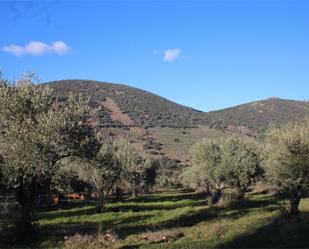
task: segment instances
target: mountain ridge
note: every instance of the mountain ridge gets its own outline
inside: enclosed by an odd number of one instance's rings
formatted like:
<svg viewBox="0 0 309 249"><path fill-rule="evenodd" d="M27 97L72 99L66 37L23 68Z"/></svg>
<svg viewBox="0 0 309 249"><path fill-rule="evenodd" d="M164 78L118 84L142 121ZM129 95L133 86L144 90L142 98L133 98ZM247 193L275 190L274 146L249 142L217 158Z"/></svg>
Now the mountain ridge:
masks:
<svg viewBox="0 0 309 249"><path fill-rule="evenodd" d="M203 112L174 102L144 90L120 84L116 84L104 82L81 80L63 80L57 81L43 83L52 87L55 95L57 95L61 100L65 100L69 92L80 93L90 97L90 105L94 108L98 108L98 110L101 114L102 120L101 124L107 126L121 126L120 122L114 122L107 117L103 117L105 115L110 113L110 111L103 103L107 98L111 98L117 104L119 108L124 114L128 114L133 121L135 126L150 127L166 127L183 128L196 127L197 124L203 123L203 119L205 119Z"/></svg>
<svg viewBox="0 0 309 249"><path fill-rule="evenodd" d="M255 136L258 133L264 132L271 123L278 125L282 123L302 121L309 113L309 104L305 101L283 99L276 97L271 97L266 99L254 101L214 111L204 112L175 102L145 90L118 83L103 82L91 80L60 80L43 83L52 87L55 95L59 96L61 100L65 100L69 92L79 93L90 97L90 105L98 111L101 119L99 123L103 126L123 127L128 126L145 127L143 128L156 127L189 128L197 127L199 125L205 125L222 131L242 133ZM123 116L118 118L116 113ZM122 124L121 120L128 120Z"/></svg>

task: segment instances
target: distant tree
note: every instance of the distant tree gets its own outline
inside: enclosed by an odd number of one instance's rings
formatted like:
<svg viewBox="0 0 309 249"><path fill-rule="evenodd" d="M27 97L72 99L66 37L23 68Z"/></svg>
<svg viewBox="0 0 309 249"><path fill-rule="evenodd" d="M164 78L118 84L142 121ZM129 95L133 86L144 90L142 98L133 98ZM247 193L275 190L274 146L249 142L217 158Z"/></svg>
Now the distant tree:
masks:
<svg viewBox="0 0 309 249"><path fill-rule="evenodd" d="M180 141L180 139L178 138L174 138L174 142L175 142L179 143Z"/></svg>
<svg viewBox="0 0 309 249"><path fill-rule="evenodd" d="M145 160L144 179L144 188L147 192L148 191L157 184L158 177L158 173L159 175L161 165L159 160L150 158L148 158Z"/></svg>
<svg viewBox="0 0 309 249"><path fill-rule="evenodd" d="M94 196L96 201L96 209L98 213L102 212L104 209L112 191L117 181L119 180L121 172L121 166L118 160L116 159L111 147L105 144L103 144L97 154L93 158L89 159L85 159L75 158L63 164L61 170L64 176L69 175L73 176L80 181L91 186L94 192Z"/></svg>
<svg viewBox="0 0 309 249"><path fill-rule="evenodd" d="M145 171L144 162L143 158L139 155L137 151L130 142L125 139L118 139L113 142L114 151L116 159L120 162L122 169L121 178L123 179L130 185L132 197L136 197L138 190L138 188L142 186Z"/></svg>
<svg viewBox="0 0 309 249"><path fill-rule="evenodd" d="M262 172L260 164L261 164L259 146L255 141L235 136L227 139L222 146L222 168L224 171L224 175L227 182L230 186L235 187L238 193L239 199L243 199L246 191L248 190L248 188L256 179Z"/></svg>
<svg viewBox="0 0 309 249"><path fill-rule="evenodd" d="M280 128L272 128L267 132L265 155L265 166L266 176L269 181L280 189L283 195L284 195L289 199L290 205L290 216L296 219L299 219L299 211L298 207L301 199L307 196L309 192L309 123L308 121L304 124L290 124Z"/></svg>
<svg viewBox="0 0 309 249"><path fill-rule="evenodd" d="M28 231L31 229L33 206L38 190L42 185L46 186L50 186L55 176L59 173L57 164L60 159L73 155L80 156L92 156L91 154L95 149L96 144L92 137L92 129L83 122L85 115L89 110L87 106L87 101L70 96L68 100L65 104L58 102L51 94L51 90L45 86L32 84L34 74L30 74L15 84L2 84L0 88L0 152L3 156L5 166L3 171L7 184L16 192L16 199L20 207L20 217L18 227L22 231Z"/></svg>
<svg viewBox="0 0 309 249"><path fill-rule="evenodd" d="M198 191L205 192L203 193L208 193L209 191L209 185L207 180L199 174L197 167L189 166L184 169L179 178L180 178L180 182L185 186L195 190Z"/></svg>
<svg viewBox="0 0 309 249"><path fill-rule="evenodd" d="M156 160L158 164L158 167L156 171L156 186L161 187L169 187L176 186L180 184L180 179L179 177L183 170L183 167L178 160L174 160L165 156L163 156L156 159ZM165 154L160 154L163 155Z"/></svg>
<svg viewBox="0 0 309 249"><path fill-rule="evenodd" d="M222 190L225 188L225 180L224 171L222 167L222 163L221 150L219 145L212 141L204 139L193 146L191 150L192 163L191 167L187 169L184 176L186 180L191 182L200 188L210 191L212 198L212 202L217 202L221 195Z"/></svg>

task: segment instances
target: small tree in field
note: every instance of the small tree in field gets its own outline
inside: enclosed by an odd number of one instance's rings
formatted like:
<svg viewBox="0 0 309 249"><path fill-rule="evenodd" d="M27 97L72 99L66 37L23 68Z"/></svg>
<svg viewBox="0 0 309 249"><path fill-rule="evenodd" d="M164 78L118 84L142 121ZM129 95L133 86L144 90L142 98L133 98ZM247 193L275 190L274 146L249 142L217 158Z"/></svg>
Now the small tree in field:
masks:
<svg viewBox="0 0 309 249"><path fill-rule="evenodd" d="M106 202L115 184L120 177L121 171L121 165L118 159L116 159L114 154L110 147L103 145L101 149L93 162L88 172L91 172L90 183L94 188L96 192L97 206L97 211L102 212L105 207Z"/></svg>
<svg viewBox="0 0 309 249"><path fill-rule="evenodd" d="M299 219L299 211L298 207L301 199L307 196L309 192L309 123L308 121L303 125L291 124L281 128L273 128L268 131L265 153L265 166L266 176L269 181L280 189L283 194L289 199L290 205L290 216L296 219Z"/></svg>
<svg viewBox="0 0 309 249"><path fill-rule="evenodd" d="M124 180L130 185L132 197L136 197L139 188L143 184L145 170L143 158L139 156L138 152L136 150L130 142L124 139L119 139L114 141L113 145L113 149L115 154L116 159L120 162L122 169L121 178Z"/></svg>
<svg viewBox="0 0 309 249"><path fill-rule="evenodd" d="M95 150L96 143L93 139L91 128L86 125L82 122L82 118L88 110L87 101L74 98L71 96L65 104L59 102L52 96L51 91L48 87L39 85L32 84L32 77L26 77L16 84L2 83L0 89L0 154L2 154L4 163L3 174L8 185L15 190L16 195L16 199L20 207L20 217L18 227L21 231L31 231L33 205L40 186L50 187L55 177L59 173L57 162L61 159L72 155L81 156L92 156L91 152Z"/></svg>
<svg viewBox="0 0 309 249"><path fill-rule="evenodd" d="M192 163L192 167L188 168L183 177L188 181L192 182L200 188L206 189L210 191L212 196L212 201L217 202L221 195L222 190L225 188L225 177L223 173L221 153L221 150L219 145L210 140L202 140L194 145L191 150Z"/></svg>
<svg viewBox="0 0 309 249"><path fill-rule="evenodd" d="M113 153L112 148L104 144L103 144L97 154L94 158L88 159L73 158L67 162L63 163L62 168L61 166L62 175L69 175L74 177L85 184L85 183L91 186L93 191L94 191L96 203L96 209L98 213L103 211L113 188L120 177L121 170L121 166L119 162L115 157Z"/></svg>
<svg viewBox="0 0 309 249"><path fill-rule="evenodd" d="M143 186L145 191L149 191L159 182L157 182L158 180L161 168L160 161L156 159L148 158L145 160L144 167L145 167L144 172L144 178L143 182L144 186Z"/></svg>
<svg viewBox="0 0 309 249"><path fill-rule="evenodd" d="M246 138L232 137L227 139L222 146L222 165L227 182L231 186L236 188L238 195L239 199L243 199L245 194L249 187L261 173L260 160L260 156L259 147L257 143L253 141Z"/></svg>

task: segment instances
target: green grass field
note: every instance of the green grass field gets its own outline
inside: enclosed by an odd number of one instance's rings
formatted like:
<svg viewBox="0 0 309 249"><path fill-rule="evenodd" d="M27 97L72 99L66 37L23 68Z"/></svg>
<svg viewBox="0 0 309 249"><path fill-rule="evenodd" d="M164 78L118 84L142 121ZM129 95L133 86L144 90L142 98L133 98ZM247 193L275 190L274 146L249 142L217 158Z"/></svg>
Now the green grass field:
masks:
<svg viewBox="0 0 309 249"><path fill-rule="evenodd" d="M0 247L11 248L25 247L42 248L55 247L62 248L64 239L77 233L83 235L94 235L110 233L116 238L112 248L309 248L309 199L302 200L300 206L302 213L302 222L298 223L293 222L284 217L280 211L286 203L276 200L273 196L264 194L247 194L245 203L228 208L210 207L206 205L205 196L197 193L184 193L180 191L156 194L148 195L134 199L129 199L121 203L112 203L108 205L105 212L101 214L96 214L92 203L79 201L75 201L70 204L54 210L38 212L36 216L39 224L36 235L20 241L14 239L14 235L1 231L1 240ZM76 248L85 248L81 243ZM167 242L162 241L165 236Z"/></svg>

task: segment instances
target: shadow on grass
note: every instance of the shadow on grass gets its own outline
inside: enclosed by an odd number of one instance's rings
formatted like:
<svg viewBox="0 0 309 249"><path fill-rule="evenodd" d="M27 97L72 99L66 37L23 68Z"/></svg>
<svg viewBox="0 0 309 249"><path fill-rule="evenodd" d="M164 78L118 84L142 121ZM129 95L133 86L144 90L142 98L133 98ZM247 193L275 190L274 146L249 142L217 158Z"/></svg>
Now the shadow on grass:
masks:
<svg viewBox="0 0 309 249"><path fill-rule="evenodd" d="M206 207L200 209L196 211L181 215L174 219L157 222L145 225L135 225L130 227L122 228L118 229L118 236L123 237L130 234L134 234L147 231L148 230L155 230L168 229L178 227L190 227L195 225L201 222L208 221L218 218L222 218L237 219L247 214L253 209L262 207L266 210L272 210L278 208L273 204L277 204L277 200L247 200L239 204L233 206L228 209L215 207L211 208Z"/></svg>
<svg viewBox="0 0 309 249"><path fill-rule="evenodd" d="M144 202L160 202L171 201L190 200L201 200L206 199L208 195L204 193L193 192L189 193L183 192L185 193L179 194L163 194L147 195L139 197L132 199L130 198L125 201Z"/></svg>
<svg viewBox="0 0 309 249"><path fill-rule="evenodd" d="M218 218L227 218L236 219L247 214L252 209L259 208L272 209L276 208L276 199L250 199L229 208L209 208L207 207L180 215L173 219L169 219L161 221L155 221L157 214L152 214L139 215L139 211L153 210L156 209L164 210L173 209L179 207L192 207L196 204L188 203L184 203L179 206L175 205L167 206L160 206L160 202L170 200L167 196L153 196L152 198L148 197L141 199L133 200L138 203L144 202L146 206L135 206L130 203L127 205L116 207L110 207L105 211L112 212L125 212L130 210L134 211L133 216L126 217L122 217L117 220L116 218L111 221L97 222L72 222L44 225L40 227L37 238L49 238L53 241L62 241L65 236L73 235L77 233L82 234L96 234L99 230L104 231L110 229L115 232L120 240L129 235L133 235L147 231L154 231L178 227L190 227L202 222ZM84 210L75 210L69 211L68 207L64 213L44 213L43 218L52 219L58 217L66 217L87 214L95 214L95 208L91 208ZM197 200L201 200L205 198L204 194L194 194L186 194L178 196L177 200L183 200L187 198ZM71 208L82 207L89 205L89 203L72 203ZM158 205L151 207L147 207L147 201L144 199L158 202ZM35 247L39 247L35 240ZM32 241L25 245L32 244ZM235 240L235 246L238 242ZM155 220L151 221L152 217ZM197 205L200 203L196 201Z"/></svg>
<svg viewBox="0 0 309 249"><path fill-rule="evenodd" d="M123 201L119 206L115 205L111 206L107 206L104 212L125 212L129 211L138 212L144 211L163 210L171 210L177 208L189 206L205 205L208 203L205 199L206 195L202 193L192 193L188 194L174 196L150 196L140 197L133 199L130 198ZM37 212L37 219L46 218L66 218L74 216L87 215L96 214L95 205L93 201L77 201L75 200L70 203L66 202L63 202L57 206L47 209L41 209L42 212ZM182 201L184 200L190 200L201 201L194 203L177 203L169 205L165 205L159 204L165 201ZM154 202L159 203L154 205L147 203ZM50 211L60 211L58 212L49 212ZM80 207L80 210L76 209ZM71 211L70 209L75 209Z"/></svg>
<svg viewBox="0 0 309 249"><path fill-rule="evenodd" d="M227 209L215 207L211 208L206 207L194 212L182 215L173 220L169 220L158 222L154 222L150 224L135 225L129 224L133 221L140 221L149 218L148 216L139 216L128 219L116 224L116 226L120 235L132 234L149 229L154 229L158 228L163 229L174 227L184 227L193 226L198 223L216 218L227 218L236 219L248 213L251 209L264 207L270 210L275 209L270 206L278 201L274 199L267 200L246 200ZM141 211L164 210L170 210L183 207L193 207L199 204L198 203L194 204L190 203L178 204L167 206L159 205L147 206L147 201L144 206L129 204L128 205L122 204L119 206L106 208L105 212L126 212L131 211L137 213ZM86 215L95 214L95 207L83 210L66 211L65 213L43 214L45 218L67 218L71 216ZM79 230L83 231L87 223L75 223L77 228L72 230ZM198 199L205 196L194 194L188 197ZM108 223L109 229L115 225ZM95 223L89 226L98 226L98 223ZM68 226L72 228L72 223ZM91 231L89 229L85 229L85 231ZM119 225L124 224L123 227Z"/></svg>
<svg viewBox="0 0 309 249"><path fill-rule="evenodd" d="M143 219L147 219L153 216L149 214L144 215L140 216L120 217L122 218L118 220L117 219L113 220L108 220L100 222L70 222L57 224L53 224L45 225L40 228L41 232L46 233L62 236L69 236L78 233L83 235L88 234L94 234L99 231L103 232L112 229L117 230L117 228L124 228L128 227L133 223L138 222Z"/></svg>
<svg viewBox="0 0 309 249"><path fill-rule="evenodd" d="M263 200L244 200L244 201L231 207L227 208L222 208L218 207L208 208L202 209L195 213L191 213L180 217L178 219L166 222L162 224L161 228L182 227L188 227L193 226L201 222L206 221L217 218L222 218L237 219L249 213L252 209L264 207L266 209L272 210L276 208L269 206L276 203L275 199L267 201Z"/></svg>
<svg viewBox="0 0 309 249"><path fill-rule="evenodd" d="M266 225L259 228L252 233L246 234L239 236L228 242L224 244L219 247L220 249L227 248L309 248L309 238L308 234L309 230L309 212L302 212L302 222L294 222L288 219L283 217L279 217L276 219L271 221Z"/></svg>
<svg viewBox="0 0 309 249"><path fill-rule="evenodd" d="M162 205L158 204L154 205L149 205L146 203L142 204L144 205L134 204L129 203L127 204L123 204L119 206L109 207L106 208L106 211L113 212L125 212L129 211L138 212L150 211L159 210L167 210L165 211L172 210L177 208L188 207L193 207L201 205L201 203L177 203L169 205Z"/></svg>

